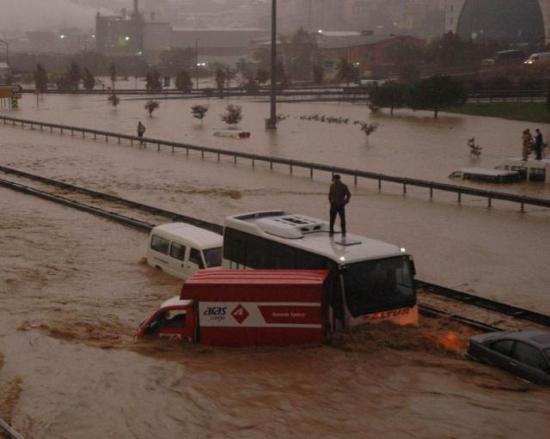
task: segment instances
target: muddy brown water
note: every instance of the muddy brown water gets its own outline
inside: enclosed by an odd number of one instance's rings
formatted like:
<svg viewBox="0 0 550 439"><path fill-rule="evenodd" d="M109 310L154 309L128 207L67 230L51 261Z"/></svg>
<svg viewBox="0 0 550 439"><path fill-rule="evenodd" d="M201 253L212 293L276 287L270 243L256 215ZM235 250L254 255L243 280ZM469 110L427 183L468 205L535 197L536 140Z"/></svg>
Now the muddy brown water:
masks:
<svg viewBox="0 0 550 439"><path fill-rule="evenodd" d="M145 235L114 223L0 188L0 409L0 413L28 438L163 437L208 437L249 438L310 437L473 438L545 438L550 427L550 392L499 371L462 358L470 330L443 322L423 321L418 328L397 329L384 326L340 336L334 345L308 348L235 350L134 342L133 330L162 301L178 293L179 281L154 271L143 264ZM449 200L432 204L415 192L405 199L398 192L378 194L368 185L355 189L349 211L352 230L406 246L415 254L420 277L487 294L491 297L549 312L547 256L549 215L542 210L522 216L511 206L489 212L476 200L458 207ZM227 214L249 210L279 207L324 217L327 179L311 181L305 176L290 177L282 173L167 154L2 127L2 163L218 222Z"/></svg>

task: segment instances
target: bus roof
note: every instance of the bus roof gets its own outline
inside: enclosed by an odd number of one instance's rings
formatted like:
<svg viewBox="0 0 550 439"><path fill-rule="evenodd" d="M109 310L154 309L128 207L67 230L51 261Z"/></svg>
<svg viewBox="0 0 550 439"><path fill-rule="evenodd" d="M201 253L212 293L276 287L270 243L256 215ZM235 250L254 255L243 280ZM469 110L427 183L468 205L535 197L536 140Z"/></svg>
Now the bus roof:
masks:
<svg viewBox="0 0 550 439"><path fill-rule="evenodd" d="M152 229L151 234L157 234L168 239L179 241L184 240L202 250L205 249L217 247L221 247L223 243L223 239L221 235L208 230L184 223L177 223L168 223L157 226Z"/></svg>
<svg viewBox="0 0 550 439"><path fill-rule="evenodd" d="M333 237L329 236L329 222L299 214L291 214L284 211L264 211L262 212L254 212L226 217L224 225L227 227L277 242L323 256L341 265L369 260L400 256L404 255L404 249L392 244L348 233L344 240L338 232Z"/></svg>

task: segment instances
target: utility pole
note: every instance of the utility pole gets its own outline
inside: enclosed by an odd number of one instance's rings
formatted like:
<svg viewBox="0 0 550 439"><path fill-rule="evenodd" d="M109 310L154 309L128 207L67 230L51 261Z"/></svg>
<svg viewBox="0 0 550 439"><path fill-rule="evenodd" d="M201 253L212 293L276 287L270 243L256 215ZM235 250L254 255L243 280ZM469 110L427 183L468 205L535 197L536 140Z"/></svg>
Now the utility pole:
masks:
<svg viewBox="0 0 550 439"><path fill-rule="evenodd" d="M277 112L276 108L277 94L277 26L277 0L272 0L272 10L271 55L271 86L270 109L270 118L266 120L266 129L277 130Z"/></svg>
<svg viewBox="0 0 550 439"><path fill-rule="evenodd" d="M195 43L195 67L196 87L197 91L199 88L199 55L198 50L199 38L196 38Z"/></svg>

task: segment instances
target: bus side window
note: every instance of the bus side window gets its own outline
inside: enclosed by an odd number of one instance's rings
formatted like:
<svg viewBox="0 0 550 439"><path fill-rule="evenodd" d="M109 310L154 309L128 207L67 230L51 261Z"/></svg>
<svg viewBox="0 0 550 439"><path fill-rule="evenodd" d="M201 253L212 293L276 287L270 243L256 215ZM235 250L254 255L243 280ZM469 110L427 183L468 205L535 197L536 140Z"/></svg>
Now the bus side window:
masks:
<svg viewBox="0 0 550 439"><path fill-rule="evenodd" d="M226 228L224 235L224 257L229 260L239 264L246 265L247 240L247 234L233 229Z"/></svg>
<svg viewBox="0 0 550 439"><path fill-rule="evenodd" d="M182 245L175 242L172 242L170 250L170 256L176 259L183 261L185 260L185 257L186 247Z"/></svg>
<svg viewBox="0 0 550 439"><path fill-rule="evenodd" d="M152 249L160 253L166 254L167 255L169 253L170 241L155 235L153 235L151 239L151 249Z"/></svg>
<svg viewBox="0 0 550 439"><path fill-rule="evenodd" d="M191 249L191 250L189 258L189 262L196 264L200 269L204 269L204 264L202 260L200 251L196 249L192 248Z"/></svg>
<svg viewBox="0 0 550 439"><path fill-rule="evenodd" d="M272 268L292 269L297 267L295 257L295 249L291 247L281 244L273 242L271 251L273 263Z"/></svg>
<svg viewBox="0 0 550 439"><path fill-rule="evenodd" d="M247 236L246 266L253 268L270 268L271 242L263 238L252 236Z"/></svg>

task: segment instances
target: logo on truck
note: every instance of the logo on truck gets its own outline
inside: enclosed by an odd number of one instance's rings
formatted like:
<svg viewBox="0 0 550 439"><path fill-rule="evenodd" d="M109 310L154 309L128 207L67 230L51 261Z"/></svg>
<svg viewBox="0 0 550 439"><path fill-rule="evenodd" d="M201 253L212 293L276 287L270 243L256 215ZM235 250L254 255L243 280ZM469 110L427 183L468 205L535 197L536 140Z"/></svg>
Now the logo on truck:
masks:
<svg viewBox="0 0 550 439"><path fill-rule="evenodd" d="M250 314L240 303L231 313L231 314L236 321L240 324L241 324L247 319Z"/></svg>

